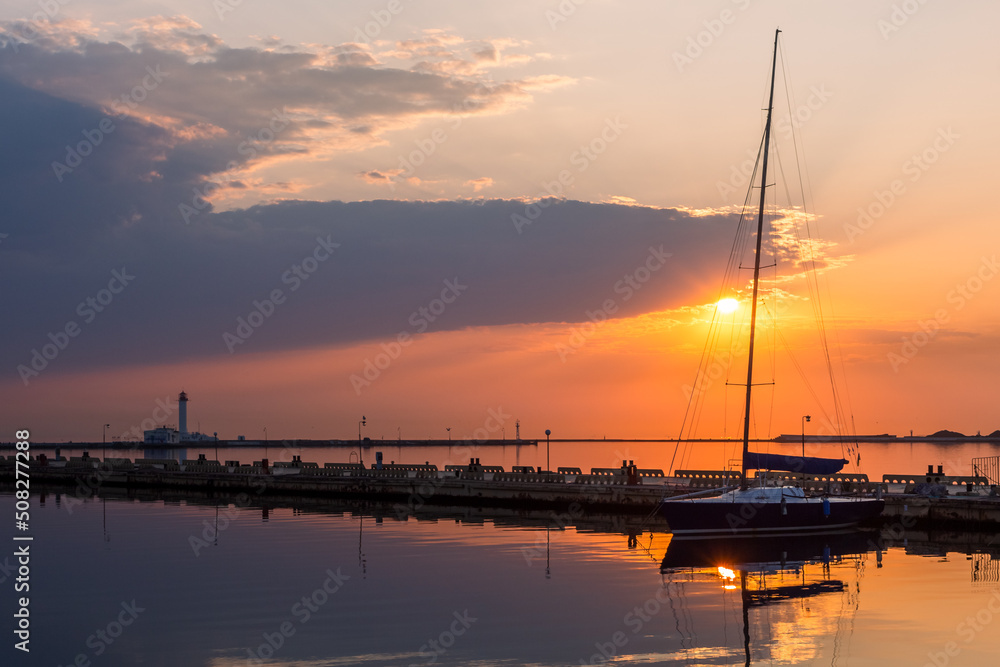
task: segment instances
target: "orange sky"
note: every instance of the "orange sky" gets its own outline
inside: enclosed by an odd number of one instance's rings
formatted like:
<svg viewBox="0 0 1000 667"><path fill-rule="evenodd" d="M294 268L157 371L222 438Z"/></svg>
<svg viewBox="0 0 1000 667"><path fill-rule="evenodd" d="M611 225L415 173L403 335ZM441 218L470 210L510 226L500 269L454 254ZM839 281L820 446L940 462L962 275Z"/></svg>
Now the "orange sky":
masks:
<svg viewBox="0 0 1000 667"><path fill-rule="evenodd" d="M996 404L1000 234L992 204L998 94L993 29L1000 10L993 2L925 3L910 17L892 19L892 3L845 2L827 6L733 0L712 7L605 1L579 5L570 15L527 1L474 10L462 3L408 4L391 21L358 39L384 2L276 13L248 4L220 18L207 3L177 2L119 10L88 2L67 4L52 21L33 22L34 2L9 3L0 13L7 39L20 39L20 52L4 51L1 79L89 111L104 109L142 79L142 54L157 53L168 75L120 120L156 133L94 149L133 151L151 164L138 180L165 193L134 202L101 185L115 178L85 164L39 201L59 200L101 222L81 241L72 236L83 223L51 213L0 229L9 268L46 289L44 300L27 288L7 305L14 337L1 386L4 430L30 427L41 440L97 440L104 422L118 435L151 418L156 402L186 389L192 397L190 426L225 437L258 437L265 425L272 437L352 437L362 413L372 436L437 437L481 428L493 408L520 420L528 438L550 428L563 437L672 437L678 434L708 328L703 321L719 294L725 257L688 271L662 303L648 296L640 312L614 313L591 331L587 313L601 308L617 283L580 295L569 316L448 319L413 338L383 370L364 369L395 340L392 326L427 300L412 300L385 314L374 296L365 310L337 310L344 319L379 322L360 334L310 342L282 338L309 326L309 316L288 306L234 355L217 344L219 325L208 326L214 352L168 353L160 335L151 335L143 358L106 359L93 340L113 347L116 327L140 320L170 290L163 273L147 277L142 296L126 296L27 388L16 371L100 284L71 275L103 276L121 263L125 247L160 251L152 231L163 229L203 251L228 239L276 249L271 263L247 259L264 276L258 285L227 273L201 282L191 298L207 300L228 281L238 293L213 309L225 327L287 267L280 240L255 238L263 223L236 228L249 206L283 201L328 202L500 200L516 206L550 194L584 202L719 213L736 211L746 192L743 162L757 149L774 26L783 28L772 174L776 207L800 206L795 154L802 156L813 252L823 261L822 300L837 371L858 433L925 433L944 428L970 433L1000 429ZM829 388L810 319L815 298L796 275L804 227L782 227L778 259L791 260L778 317L812 392L782 350L776 355L775 390L760 389L755 424L761 438L799 430L801 415L831 413ZM732 435L739 427L740 388L724 389L724 379L710 383L694 436ZM362 303L370 287L417 284L405 271L422 259L391 260L399 274L362 277L351 288ZM190 197L194 182L213 206L182 222L176 212ZM540 237L545 218L523 230L521 253L551 252ZM58 132L54 147L37 148L42 181L54 183L49 165L65 140ZM163 334L190 316L184 305L165 301ZM610 248L601 240L572 269L584 276ZM174 269L180 274L202 270L205 260L186 257L177 244ZM577 278L562 268L536 291L554 293ZM724 367L740 382L746 361L740 355ZM175 191L166 185L177 171L194 164ZM238 156L214 142L246 140ZM451 239L428 226L427 238L447 247ZM290 125L272 124L275 108L292 115ZM469 250L465 238L447 250L458 257ZM95 202L125 202L109 214ZM87 60L116 42L105 61ZM92 176L97 185L66 192ZM204 228L219 236L184 237ZM98 248L123 243L105 258ZM292 255L311 251L289 241ZM745 271L731 289L746 289ZM239 66L254 75L229 76ZM175 336L203 334L181 327Z"/></svg>

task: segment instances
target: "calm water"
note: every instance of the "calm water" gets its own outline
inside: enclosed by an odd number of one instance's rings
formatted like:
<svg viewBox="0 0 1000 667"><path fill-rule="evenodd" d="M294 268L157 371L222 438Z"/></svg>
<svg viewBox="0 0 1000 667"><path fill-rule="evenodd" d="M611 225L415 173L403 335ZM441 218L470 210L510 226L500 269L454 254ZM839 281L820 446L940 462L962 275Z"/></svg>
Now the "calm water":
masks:
<svg viewBox="0 0 1000 667"><path fill-rule="evenodd" d="M315 501L307 505L263 507L237 499L193 500L105 498L76 502L75 497L32 496L31 618L33 631L30 660L14 653L8 629L2 664L59 665L171 665L224 667L257 664L315 667L329 665L570 665L602 663L712 665L745 664L744 627L754 665L915 665L993 665L1000 652L998 558L985 544L991 536L949 536L937 543L917 531L897 532L876 551L877 537L832 537L808 553L829 551L827 562L796 563L796 544L781 542L789 561L785 568L728 564L735 571L731 579L662 532L645 529L633 545L614 518L579 524L570 516L491 516L476 509L431 508L419 516L400 515L392 508ZM6 608L13 610L12 575L4 574ZM13 509L13 496L0 494L0 507ZM677 567L661 571L665 554L671 554Z"/></svg>

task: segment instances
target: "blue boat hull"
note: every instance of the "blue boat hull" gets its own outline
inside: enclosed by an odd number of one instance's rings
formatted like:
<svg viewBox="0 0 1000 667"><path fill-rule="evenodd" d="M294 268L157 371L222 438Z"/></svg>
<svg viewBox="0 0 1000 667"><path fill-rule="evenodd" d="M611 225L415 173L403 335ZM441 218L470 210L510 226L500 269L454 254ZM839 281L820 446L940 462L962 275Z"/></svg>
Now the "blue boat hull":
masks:
<svg viewBox="0 0 1000 667"><path fill-rule="evenodd" d="M885 505L883 500L874 499L840 500L825 503L818 499L813 502L767 503L727 502L707 502L703 500L672 500L661 501L659 508L660 513L666 520L671 532L691 534L754 534L758 533L824 531L836 528L852 526L876 519L882 512Z"/></svg>

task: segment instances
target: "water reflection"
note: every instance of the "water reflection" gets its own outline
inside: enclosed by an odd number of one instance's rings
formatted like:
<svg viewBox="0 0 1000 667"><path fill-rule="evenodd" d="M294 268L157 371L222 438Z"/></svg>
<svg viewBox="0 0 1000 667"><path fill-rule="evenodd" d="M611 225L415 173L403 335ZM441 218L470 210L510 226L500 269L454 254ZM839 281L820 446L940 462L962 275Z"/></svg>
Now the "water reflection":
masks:
<svg viewBox="0 0 1000 667"><path fill-rule="evenodd" d="M974 584L978 584L986 586L1000 584L1000 560L992 554L983 552L971 554L972 566L972 580Z"/></svg>
<svg viewBox="0 0 1000 667"><path fill-rule="evenodd" d="M730 597L738 592L743 662L748 667L755 660L792 664L818 656L820 639L830 633L829 619L837 619L834 644L850 643L866 562L872 552L881 567L882 557L877 531L851 531L809 535L694 538L672 537L660 566L666 588L674 593L679 611L689 608L687 596L715 588L721 605L719 621L726 624L735 605ZM706 660L695 627L688 627L684 633L684 649L677 657ZM712 651L714 657L735 658L727 634L725 652ZM675 614L678 630L682 624Z"/></svg>

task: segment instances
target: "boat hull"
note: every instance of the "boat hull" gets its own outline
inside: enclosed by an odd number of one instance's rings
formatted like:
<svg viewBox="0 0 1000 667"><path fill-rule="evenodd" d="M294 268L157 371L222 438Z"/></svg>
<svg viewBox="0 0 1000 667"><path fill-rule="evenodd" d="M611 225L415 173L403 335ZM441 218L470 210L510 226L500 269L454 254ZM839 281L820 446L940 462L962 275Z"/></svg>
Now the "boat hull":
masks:
<svg viewBox="0 0 1000 667"><path fill-rule="evenodd" d="M672 533L697 535L746 534L815 532L853 526L875 519L882 513L885 503L880 499L809 498L793 502L753 502L739 501L727 502L696 499L672 501L668 499L660 502L659 513L665 518Z"/></svg>

